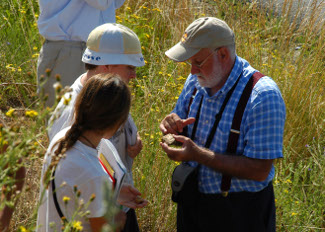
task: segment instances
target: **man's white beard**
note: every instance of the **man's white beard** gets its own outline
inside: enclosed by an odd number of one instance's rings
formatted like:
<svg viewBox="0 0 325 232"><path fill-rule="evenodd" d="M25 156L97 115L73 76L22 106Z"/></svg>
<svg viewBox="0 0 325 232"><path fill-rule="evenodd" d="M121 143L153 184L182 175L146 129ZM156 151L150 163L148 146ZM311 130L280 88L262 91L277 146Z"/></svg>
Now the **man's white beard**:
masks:
<svg viewBox="0 0 325 232"><path fill-rule="evenodd" d="M198 77L198 81L199 83L202 87L211 88L216 87L222 80L222 76L223 76L221 72L220 71L222 70L219 64L214 66L214 69L209 76L211 77L207 77L205 76L201 73L197 73L196 76Z"/></svg>

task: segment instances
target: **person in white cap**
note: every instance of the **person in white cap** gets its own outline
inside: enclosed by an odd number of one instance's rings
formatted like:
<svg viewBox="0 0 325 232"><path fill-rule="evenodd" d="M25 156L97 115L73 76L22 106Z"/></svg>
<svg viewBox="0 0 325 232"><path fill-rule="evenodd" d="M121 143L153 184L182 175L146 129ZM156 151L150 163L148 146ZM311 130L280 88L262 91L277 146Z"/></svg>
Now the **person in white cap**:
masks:
<svg viewBox="0 0 325 232"><path fill-rule="evenodd" d="M196 20L188 26L179 43L164 53L171 59L177 62L188 61L191 67L191 73L187 79L173 111L162 120L160 128L163 133L172 133L175 139L183 144L181 148L171 147L165 143L161 143L162 148L173 161L185 161L174 171L172 184L173 190L173 200L178 203L177 216L177 231L235 231L246 232L275 231L275 203L272 182L275 172L273 164L273 159L282 158L283 134L286 114L284 101L277 85L270 77L265 76L252 67L247 61L236 55L234 33L224 21L213 17L204 17ZM185 181L183 177L187 169L191 173Z"/></svg>
<svg viewBox="0 0 325 232"><path fill-rule="evenodd" d="M37 71L38 92L47 95L46 106L52 106L55 101L55 93L53 85L58 74L61 78L61 84L64 86L69 86L74 82L75 78L85 72L84 65L79 59L82 55L86 47L86 43L89 33L96 27L105 23L116 23L115 10L122 6L125 0L109 0L105 1L99 0L58 0L54 1L48 0L39 0L40 14L38 21L38 25L39 33L46 39L42 46L38 60Z"/></svg>
<svg viewBox="0 0 325 232"><path fill-rule="evenodd" d="M141 47L140 42L136 34L129 28L120 24L108 23L97 27L90 33L87 42L87 48L82 56L82 60L85 64L87 72L78 77L71 87L72 91L65 94L57 106L52 116L49 121L49 129L48 133L50 142L56 134L63 129L72 125L74 118L74 110L76 98L87 81L97 74L102 73L109 73L118 74L125 83L129 83L131 79L136 78L136 67L145 65L143 56L141 52ZM110 139L116 148L122 161L126 167L128 172L126 182L133 185L132 168L133 160L140 152L142 148L142 142L134 122L130 114L128 120ZM138 225L134 209L124 208L127 213L126 232L128 228L132 228L132 231L138 231Z"/></svg>

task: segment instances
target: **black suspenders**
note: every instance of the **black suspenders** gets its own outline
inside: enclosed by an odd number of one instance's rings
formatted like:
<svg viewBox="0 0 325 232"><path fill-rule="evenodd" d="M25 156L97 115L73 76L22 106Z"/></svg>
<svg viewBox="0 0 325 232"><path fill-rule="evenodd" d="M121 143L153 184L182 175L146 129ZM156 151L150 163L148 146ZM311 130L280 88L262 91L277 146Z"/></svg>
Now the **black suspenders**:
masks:
<svg viewBox="0 0 325 232"><path fill-rule="evenodd" d="M239 101L234 115L231 128L228 139L227 152L229 154L236 154L238 141L240 133L240 127L242 119L243 114L250 96L253 89L255 85L264 75L258 72L255 72L247 83ZM231 176L223 174L222 176L221 185L221 192L224 197L226 197L230 188L231 182Z"/></svg>
<svg viewBox="0 0 325 232"><path fill-rule="evenodd" d="M264 75L256 71L251 77L245 87L243 91L240 99L237 106L233 119L231 128L228 139L227 153L232 154L236 153L239 136L240 132L240 128L242 117L253 88L260 78L264 76ZM222 116L224 110L232 94L238 83L241 78L242 74L241 74L232 88L228 92L224 101L219 111L216 115L214 124L210 132L207 140L205 146L207 148L209 148L211 144L217 128ZM221 192L223 196L227 196L230 188L231 182L231 176L223 174L221 182ZM203 95L202 97L197 114L196 119L192 132L191 139L194 140L199 119L200 116L201 106L203 99ZM196 92L196 89L194 89L193 95L190 100L188 108L188 113L192 102L192 99Z"/></svg>

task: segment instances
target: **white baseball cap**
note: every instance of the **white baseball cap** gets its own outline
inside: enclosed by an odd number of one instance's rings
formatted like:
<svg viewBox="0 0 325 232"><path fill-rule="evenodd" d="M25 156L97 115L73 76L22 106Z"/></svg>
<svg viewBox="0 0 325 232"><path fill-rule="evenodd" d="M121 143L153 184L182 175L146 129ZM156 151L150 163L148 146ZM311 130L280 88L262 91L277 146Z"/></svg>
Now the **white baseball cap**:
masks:
<svg viewBox="0 0 325 232"><path fill-rule="evenodd" d="M102 25L95 28L89 35L87 42L87 47L83 54L82 61L85 63L96 65L120 65L118 64L135 66L137 67L145 65L143 56L141 52L141 47L140 42L137 35L133 31L127 27L120 24L112 23L107 23Z"/></svg>

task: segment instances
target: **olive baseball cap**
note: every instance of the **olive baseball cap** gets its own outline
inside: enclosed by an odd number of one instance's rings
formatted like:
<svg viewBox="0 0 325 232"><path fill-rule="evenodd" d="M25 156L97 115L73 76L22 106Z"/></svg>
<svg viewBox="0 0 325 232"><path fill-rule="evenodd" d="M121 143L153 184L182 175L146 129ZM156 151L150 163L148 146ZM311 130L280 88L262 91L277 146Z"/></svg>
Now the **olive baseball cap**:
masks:
<svg viewBox="0 0 325 232"><path fill-rule="evenodd" d="M169 57L169 58L177 62L182 62L189 59L193 56L203 48L208 48L215 49L219 47L224 46L235 44L235 38L234 33L230 27L222 20L212 17L203 17L205 18L200 18L191 23L187 28L181 39L181 41L164 53Z"/></svg>
<svg viewBox="0 0 325 232"><path fill-rule="evenodd" d="M140 66L144 66L145 64L143 56L141 52L141 47L140 42L138 37L132 30L127 27L120 24L114 23L107 23L97 27L89 34L87 42L87 47L83 54L82 61L85 63L96 65L130 65L138 67Z"/></svg>

